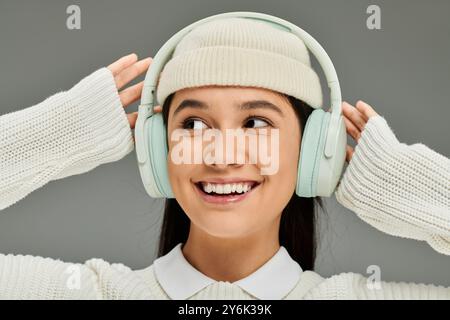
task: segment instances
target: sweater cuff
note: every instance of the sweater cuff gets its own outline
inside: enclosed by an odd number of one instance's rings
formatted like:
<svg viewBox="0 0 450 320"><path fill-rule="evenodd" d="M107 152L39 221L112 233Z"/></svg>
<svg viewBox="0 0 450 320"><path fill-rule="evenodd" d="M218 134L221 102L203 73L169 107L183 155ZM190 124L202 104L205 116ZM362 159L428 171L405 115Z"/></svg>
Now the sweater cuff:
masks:
<svg viewBox="0 0 450 320"><path fill-rule="evenodd" d="M134 148L134 142L132 136L132 132L124 109L121 102L112 73L108 68L104 67L94 72L83 79L67 91L67 104L76 107L80 112L81 122L85 128L84 129L85 135L81 141L77 141L82 150L76 150L71 156L72 164L59 173L55 180L75 174L86 172L101 164L116 161L122 158L131 152Z"/></svg>
<svg viewBox="0 0 450 320"><path fill-rule="evenodd" d="M449 176L448 159L422 144L409 145L399 142L384 118L380 116L376 116L369 119L355 148L354 153L339 183L335 193L338 202L355 213L363 220L379 230L392 235L407 238L426 241L436 250L445 254L450 254L450 216L448 210L449 193L448 182Z"/></svg>
<svg viewBox="0 0 450 320"><path fill-rule="evenodd" d="M375 164L380 164L396 150L400 150L405 144L400 143L385 119L381 114L373 117L369 118L354 149L353 155L349 162L343 175L337 186L335 194L338 200L343 202L349 207L349 195L343 193L345 188L345 192L349 192L350 180L360 183L362 178L366 178L368 174L381 174L383 170L376 172L371 172ZM367 183L371 182L364 179Z"/></svg>
<svg viewBox="0 0 450 320"><path fill-rule="evenodd" d="M380 115L377 115L369 119L361 134L360 139L355 147L355 154L359 148L359 153L363 153L371 158L369 159L385 158L385 155L390 154L395 150L398 150L407 145L399 142L392 129L388 124L385 118Z"/></svg>

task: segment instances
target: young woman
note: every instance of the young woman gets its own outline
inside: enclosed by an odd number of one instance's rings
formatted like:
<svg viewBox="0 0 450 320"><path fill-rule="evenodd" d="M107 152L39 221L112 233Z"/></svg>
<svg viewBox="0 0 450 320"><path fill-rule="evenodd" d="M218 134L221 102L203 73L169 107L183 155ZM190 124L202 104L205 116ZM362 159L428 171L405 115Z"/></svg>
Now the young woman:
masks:
<svg viewBox="0 0 450 320"><path fill-rule="evenodd" d="M361 274L343 273L325 279L314 271L315 249L315 214L321 198L300 198L294 193L300 145L306 121L313 110L308 103L320 97L317 86L304 91L301 100L299 92L273 88L270 77L278 77L276 73L257 72L249 67L246 73L267 79L262 85L249 85L248 79L238 82L231 75L228 83L199 76L195 85L177 82L171 76L190 65L182 47L202 50L186 39L174 58L174 62L162 74L158 96L167 130L169 154L176 144L169 138L176 129L184 129L191 133L196 130L237 128L248 129L276 128L279 132L279 170L273 175L261 175L261 163L227 163L175 164L169 156L168 164L170 183L176 198L166 200L158 257L151 266L141 270L132 270L124 265L95 258L80 264L34 256L0 255L0 298L87 299L434 299L450 299L450 288L425 284L385 282L371 283ZM148 69L151 59L137 60L137 56L132 54L96 71L65 92L57 93L39 104L0 117L0 209L6 208L50 181L88 171L103 163L119 160L133 150L133 130L137 114L126 114L123 108L140 98L142 83L123 89L126 85ZM354 150L347 145L347 167L336 191L337 200L371 225L389 234L425 241L441 254L450 254L449 159L420 144L406 145L398 141L384 119L367 104L359 100L355 107L344 102L342 106L348 134L358 143ZM207 28L193 35L196 45L212 48L206 40L214 28ZM303 55L288 58L299 58L303 64L292 64L291 68L309 68L309 60ZM224 43L218 51L210 54L223 64ZM265 46L265 50L285 48L291 54L289 46ZM220 65L210 61L211 70L202 69L206 75ZM238 30L249 30L257 25L242 25ZM283 73L288 82L300 80ZM308 85L316 83L311 75ZM215 72L219 77L225 72Z"/></svg>

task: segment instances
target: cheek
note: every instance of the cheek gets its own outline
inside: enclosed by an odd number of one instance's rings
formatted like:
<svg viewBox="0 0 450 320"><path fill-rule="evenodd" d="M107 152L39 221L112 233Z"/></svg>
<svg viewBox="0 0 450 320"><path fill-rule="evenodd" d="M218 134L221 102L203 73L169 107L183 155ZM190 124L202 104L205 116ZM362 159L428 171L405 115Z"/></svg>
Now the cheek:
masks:
<svg viewBox="0 0 450 320"><path fill-rule="evenodd" d="M295 132L286 132L285 134L280 136L278 152L279 158L279 166L276 174L265 176L265 185L261 190L262 196L255 205L258 209L257 212L261 215L273 218L275 215L278 216L280 212L284 209L295 191L297 178L297 173L299 150L299 137L295 136Z"/></svg>
<svg viewBox="0 0 450 320"><path fill-rule="evenodd" d="M175 164L170 157L171 153L169 148L168 161L168 175L172 190L176 198L182 199L188 197L192 194L191 182L191 178L193 175L194 165L184 164Z"/></svg>
<svg viewBox="0 0 450 320"><path fill-rule="evenodd" d="M274 176L274 177L283 189L283 190L295 188L297 177L297 172L300 146L298 134L297 135L293 132L288 132L284 135L280 135L279 154L279 169L278 174Z"/></svg>
<svg viewBox="0 0 450 320"><path fill-rule="evenodd" d="M171 185L172 190L174 194L177 198L182 194L183 194L182 190L183 190L182 182L189 178L185 175L189 172L184 168L189 165L181 164L175 164L172 159L172 152L177 143L178 142L171 141L171 137L170 135L171 131L169 129L168 142L168 154L167 163L169 180Z"/></svg>

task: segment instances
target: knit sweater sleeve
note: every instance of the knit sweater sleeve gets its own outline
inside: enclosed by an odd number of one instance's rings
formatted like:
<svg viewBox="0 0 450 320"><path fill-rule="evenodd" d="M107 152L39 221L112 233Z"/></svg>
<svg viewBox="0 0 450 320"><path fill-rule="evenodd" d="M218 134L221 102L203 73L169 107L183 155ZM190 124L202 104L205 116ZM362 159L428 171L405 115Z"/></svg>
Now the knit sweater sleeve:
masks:
<svg viewBox="0 0 450 320"><path fill-rule="evenodd" d="M7 208L50 181L89 171L101 164L119 160L132 151L134 147L131 130L119 97L113 76L108 68L100 68L77 83L69 90L56 93L40 103L24 109L0 116L0 210Z"/></svg>
<svg viewBox="0 0 450 320"><path fill-rule="evenodd" d="M144 280L140 272L135 271L121 263L110 263L102 259L96 258L89 259L83 263L72 263L45 257L26 255L0 254L0 300L8 299L71 300L75 299L90 300L100 300L155 299Z"/></svg>
<svg viewBox="0 0 450 320"><path fill-rule="evenodd" d="M24 255L0 254L0 299L54 299L58 300L63 299L103 299L101 289L99 283L99 277L95 269L86 264L69 263L54 259L36 256Z"/></svg>
<svg viewBox="0 0 450 320"><path fill-rule="evenodd" d="M384 118L380 116L376 116L369 119L354 150L354 153L335 192L336 198L339 203L356 213L360 218L379 230L391 235L425 241L435 250L443 254L450 255L450 160L421 143L409 145L399 142Z"/></svg>
<svg viewBox="0 0 450 320"><path fill-rule="evenodd" d="M450 287L446 287L438 285L420 283L406 282L394 282L384 281L370 277L365 277L361 274L350 272L335 275L325 279L317 286L308 291L304 298L307 300L315 299L334 300L428 300L450 300Z"/></svg>

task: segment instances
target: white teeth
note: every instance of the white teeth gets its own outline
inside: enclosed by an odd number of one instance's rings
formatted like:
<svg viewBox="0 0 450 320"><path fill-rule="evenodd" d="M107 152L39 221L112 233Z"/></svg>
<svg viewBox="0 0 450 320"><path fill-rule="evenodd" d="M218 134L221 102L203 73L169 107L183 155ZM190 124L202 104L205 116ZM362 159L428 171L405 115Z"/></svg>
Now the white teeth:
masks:
<svg viewBox="0 0 450 320"><path fill-rule="evenodd" d="M203 188L205 192L210 193L213 191L213 187L212 185L208 183L207 185L206 183L206 188L204 184L203 187Z"/></svg>
<svg viewBox="0 0 450 320"><path fill-rule="evenodd" d="M215 185L215 187L214 185L215 189L214 191L219 194L223 194L224 192L224 186L222 185Z"/></svg>
<svg viewBox="0 0 450 320"><path fill-rule="evenodd" d="M203 190L207 193L211 193L213 192L219 194L229 194L233 192L242 193L244 193L250 191L252 187L250 183L244 183L222 184L217 184L201 182Z"/></svg>
<svg viewBox="0 0 450 320"><path fill-rule="evenodd" d="M224 193L228 194L232 192L232 186L230 184L226 184L223 189L223 193Z"/></svg>

